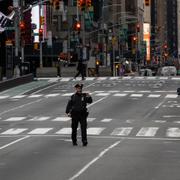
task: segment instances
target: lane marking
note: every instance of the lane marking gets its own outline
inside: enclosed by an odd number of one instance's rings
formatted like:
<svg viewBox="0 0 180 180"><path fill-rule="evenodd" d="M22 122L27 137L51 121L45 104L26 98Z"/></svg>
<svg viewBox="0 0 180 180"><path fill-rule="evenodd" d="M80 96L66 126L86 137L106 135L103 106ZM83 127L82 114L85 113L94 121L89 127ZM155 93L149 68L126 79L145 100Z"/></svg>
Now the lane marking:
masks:
<svg viewBox="0 0 180 180"><path fill-rule="evenodd" d="M168 128L167 133L166 132L167 137L180 137L180 128Z"/></svg>
<svg viewBox="0 0 180 180"><path fill-rule="evenodd" d="M10 98L14 99L18 99L26 97L26 95L17 95Z"/></svg>
<svg viewBox="0 0 180 180"><path fill-rule="evenodd" d="M128 95L124 93L125 94L121 93L116 93L118 94L114 94L113 96L118 97L124 97Z"/></svg>
<svg viewBox="0 0 180 180"><path fill-rule="evenodd" d="M28 133L29 134L45 134L54 128L37 128L33 130Z"/></svg>
<svg viewBox="0 0 180 180"><path fill-rule="evenodd" d="M62 135L70 135L72 131L72 129L68 127L69 128L63 128L56 132L55 134Z"/></svg>
<svg viewBox="0 0 180 180"><path fill-rule="evenodd" d="M103 122L111 122L112 120L113 119L107 118L100 121Z"/></svg>
<svg viewBox="0 0 180 180"><path fill-rule="evenodd" d="M42 94L36 94L28 96L28 98L37 98L43 96Z"/></svg>
<svg viewBox="0 0 180 180"><path fill-rule="evenodd" d="M177 98L179 96L175 94L169 94L164 97L166 98Z"/></svg>
<svg viewBox="0 0 180 180"><path fill-rule="evenodd" d="M1 111L0 115L2 115L9 112L19 109L32 104L42 101L44 99L38 99L40 100L33 101L29 103L16 107L2 112Z"/></svg>
<svg viewBox="0 0 180 180"><path fill-rule="evenodd" d="M111 94L109 93L99 93L94 96L109 96Z"/></svg>
<svg viewBox="0 0 180 180"><path fill-rule="evenodd" d="M5 148L17 143L26 139L30 137L31 136L26 136L24 137L19 139L12 142L1 147L0 146L0 150L5 149Z"/></svg>
<svg viewBox="0 0 180 180"><path fill-rule="evenodd" d="M88 128L87 130L87 134L90 135L100 135L101 133L105 128L101 127L91 127L93 128Z"/></svg>
<svg viewBox="0 0 180 180"><path fill-rule="evenodd" d="M156 94L151 94L147 96L150 98L157 98L161 96L162 95Z"/></svg>
<svg viewBox="0 0 180 180"><path fill-rule="evenodd" d="M91 166L97 161L101 158L109 151L121 143L123 141L118 141L116 142L108 147L109 148L104 149L101 153L100 151L100 154L87 164L78 172L73 176L70 178L69 179L69 180L73 180L77 178L82 174Z"/></svg>
<svg viewBox="0 0 180 180"><path fill-rule="evenodd" d="M155 136L155 135L157 132L159 128L157 127L144 127L140 129L140 131L135 135L138 136L144 136L142 137L151 136Z"/></svg>
<svg viewBox="0 0 180 180"><path fill-rule="evenodd" d="M50 94L44 96L46 97L55 97L61 95L58 93L56 94Z"/></svg>
<svg viewBox="0 0 180 180"><path fill-rule="evenodd" d="M109 96L106 96L102 98L88 105L87 108L88 108L94 105L95 104L96 104L101 101L102 101L108 97Z"/></svg>
<svg viewBox="0 0 180 180"><path fill-rule="evenodd" d="M55 121L66 122L72 119L69 117L58 117L54 119L51 121Z"/></svg>
<svg viewBox="0 0 180 180"><path fill-rule="evenodd" d="M5 99L9 97L10 96L0 96L0 99Z"/></svg>
<svg viewBox="0 0 180 180"><path fill-rule="evenodd" d="M21 133L29 129L25 128L11 128L13 129L9 129L2 133L0 134L5 135L16 135Z"/></svg>
<svg viewBox="0 0 180 180"><path fill-rule="evenodd" d="M131 94L130 97L142 97L144 95L142 94Z"/></svg>
<svg viewBox="0 0 180 180"><path fill-rule="evenodd" d="M36 116L38 117L34 117L28 120L29 121L45 121L51 118L48 116L44 117L40 117Z"/></svg>
<svg viewBox="0 0 180 180"><path fill-rule="evenodd" d="M131 132L133 128L134 127L122 127L120 128L115 128L113 132L110 134L113 136L128 136Z"/></svg>
<svg viewBox="0 0 180 180"><path fill-rule="evenodd" d="M25 117L13 117L9 118L3 121L21 121L27 118Z"/></svg>

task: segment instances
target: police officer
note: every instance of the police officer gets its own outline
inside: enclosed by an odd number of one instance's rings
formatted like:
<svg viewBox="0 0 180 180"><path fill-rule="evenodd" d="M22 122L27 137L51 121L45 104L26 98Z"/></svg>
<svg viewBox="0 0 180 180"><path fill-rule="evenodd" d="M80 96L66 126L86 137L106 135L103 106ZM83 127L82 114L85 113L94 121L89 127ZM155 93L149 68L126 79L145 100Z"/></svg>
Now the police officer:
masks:
<svg viewBox="0 0 180 180"><path fill-rule="evenodd" d="M87 118L88 114L87 107L87 103L92 103L92 97L87 93L82 93L83 84L76 84L75 86L76 92L72 95L70 100L68 102L66 109L66 114L72 118L72 125L71 123L72 132L71 136L73 145L76 146L77 144L77 133L78 123L80 123L81 129L81 133L83 146L87 146L88 142L87 141Z"/></svg>

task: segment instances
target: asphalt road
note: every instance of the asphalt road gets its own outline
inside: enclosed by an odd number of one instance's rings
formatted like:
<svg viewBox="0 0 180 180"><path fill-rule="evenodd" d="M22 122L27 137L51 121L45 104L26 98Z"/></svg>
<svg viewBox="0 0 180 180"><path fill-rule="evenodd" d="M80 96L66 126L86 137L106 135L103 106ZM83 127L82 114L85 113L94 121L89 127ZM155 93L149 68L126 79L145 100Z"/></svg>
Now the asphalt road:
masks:
<svg viewBox="0 0 180 180"><path fill-rule="evenodd" d="M88 147L83 147L81 141L80 130L78 133L79 137L77 147L72 146L70 135L71 131L70 127L71 123L70 119L65 115L65 107L70 96L74 91L73 86L78 82L68 78L56 79L50 79L48 86L35 89L31 89L28 84L29 91L24 87L19 87L19 91L11 90L0 93L0 179L7 180L93 180L180 180L180 176L179 172L180 162L180 100L176 93L176 89L180 84L180 78L164 77L131 77L115 78L87 78L84 82L84 91L92 94L93 102L89 107L90 114L88 120Z"/></svg>

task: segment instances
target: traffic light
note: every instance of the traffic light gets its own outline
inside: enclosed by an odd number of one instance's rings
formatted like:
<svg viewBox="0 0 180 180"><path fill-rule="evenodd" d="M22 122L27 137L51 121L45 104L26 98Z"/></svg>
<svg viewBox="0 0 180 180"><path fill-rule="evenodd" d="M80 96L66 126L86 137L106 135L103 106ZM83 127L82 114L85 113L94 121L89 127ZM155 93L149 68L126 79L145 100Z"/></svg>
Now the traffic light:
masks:
<svg viewBox="0 0 180 180"><path fill-rule="evenodd" d="M135 44L137 40L137 38L138 37L134 36L133 35L132 40Z"/></svg>
<svg viewBox="0 0 180 180"><path fill-rule="evenodd" d="M44 16L40 16L40 25L44 25L45 23L45 17Z"/></svg>
<svg viewBox="0 0 180 180"><path fill-rule="evenodd" d="M91 0L86 0L86 5L88 8L91 7L92 4Z"/></svg>
<svg viewBox="0 0 180 180"><path fill-rule="evenodd" d="M86 0L79 0L77 1L78 5L83 12L86 8Z"/></svg>
<svg viewBox="0 0 180 180"><path fill-rule="evenodd" d="M19 25L21 37L25 35L25 30L26 30L25 26L25 22L24 21L20 21Z"/></svg>
<svg viewBox="0 0 180 180"><path fill-rule="evenodd" d="M136 27L137 32L140 32L140 24L137 24Z"/></svg>
<svg viewBox="0 0 180 180"><path fill-rule="evenodd" d="M43 29L41 27L39 30L39 41L43 41Z"/></svg>
<svg viewBox="0 0 180 180"><path fill-rule="evenodd" d="M57 10L61 9L60 8L60 0L55 0L54 3L54 8Z"/></svg>
<svg viewBox="0 0 180 180"><path fill-rule="evenodd" d="M74 29L79 32L80 32L81 28L81 23L79 21L75 23L75 25Z"/></svg>
<svg viewBox="0 0 180 180"><path fill-rule="evenodd" d="M150 0L145 0L145 6L149 6L150 4Z"/></svg>

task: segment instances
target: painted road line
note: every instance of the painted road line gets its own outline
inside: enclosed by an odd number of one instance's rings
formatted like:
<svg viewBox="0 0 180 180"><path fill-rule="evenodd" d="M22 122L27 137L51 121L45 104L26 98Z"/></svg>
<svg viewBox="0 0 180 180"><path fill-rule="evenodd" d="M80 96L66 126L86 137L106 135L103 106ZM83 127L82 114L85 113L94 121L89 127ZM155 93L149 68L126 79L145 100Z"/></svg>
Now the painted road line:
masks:
<svg viewBox="0 0 180 180"><path fill-rule="evenodd" d="M71 96L75 93L66 93L61 95L64 97Z"/></svg>
<svg viewBox="0 0 180 180"><path fill-rule="evenodd" d="M46 97L56 97L60 95L59 93L55 94L50 94L44 96Z"/></svg>
<svg viewBox="0 0 180 180"><path fill-rule="evenodd" d="M134 93L136 91L122 91L125 93Z"/></svg>
<svg viewBox="0 0 180 180"><path fill-rule="evenodd" d="M10 98L14 99L18 99L26 97L26 95L17 95Z"/></svg>
<svg viewBox="0 0 180 180"><path fill-rule="evenodd" d="M166 134L167 137L180 137L180 128L168 128Z"/></svg>
<svg viewBox="0 0 180 180"><path fill-rule="evenodd" d="M36 94L28 96L28 98L36 98L44 96L41 94Z"/></svg>
<svg viewBox="0 0 180 180"><path fill-rule="evenodd" d="M45 134L54 128L37 128L33 130L28 133L29 135L38 134Z"/></svg>
<svg viewBox="0 0 180 180"><path fill-rule="evenodd" d="M27 128L11 128L13 129L9 129L4 132L0 133L3 135L17 135L27 130Z"/></svg>
<svg viewBox="0 0 180 180"><path fill-rule="evenodd" d="M151 91L147 90L144 91L143 89L142 91L138 91L138 93L151 93Z"/></svg>
<svg viewBox="0 0 180 180"><path fill-rule="evenodd" d="M91 81L95 79L94 77L87 77L85 78L87 81Z"/></svg>
<svg viewBox="0 0 180 180"><path fill-rule="evenodd" d="M91 166L97 161L101 158L109 151L115 147L120 144L121 141L118 141L116 142L107 148L105 149L101 152L100 153L100 154L87 164L78 172L73 176L67 180L72 180L76 179L82 174Z"/></svg>
<svg viewBox="0 0 180 180"><path fill-rule="evenodd" d="M63 128L61 129L54 134L65 135L70 135L72 131L72 129L70 128Z"/></svg>
<svg viewBox="0 0 180 180"><path fill-rule="evenodd" d="M112 131L111 135L116 136L128 136L131 132L133 128L134 127L122 127L118 128L115 128L113 132Z"/></svg>
<svg viewBox="0 0 180 180"><path fill-rule="evenodd" d="M111 122L113 120L111 119L106 118L106 119L101 120L101 122Z"/></svg>
<svg viewBox="0 0 180 180"><path fill-rule="evenodd" d="M158 94L151 94L147 96L150 98L158 98L162 95Z"/></svg>
<svg viewBox="0 0 180 180"><path fill-rule="evenodd" d="M34 117L28 120L29 121L45 121L51 118L48 116L42 117L36 116L38 117Z"/></svg>
<svg viewBox="0 0 180 180"><path fill-rule="evenodd" d="M58 117L52 120L53 121L62 122L66 122L71 120L71 118L69 117Z"/></svg>
<svg viewBox="0 0 180 180"><path fill-rule="evenodd" d="M61 78L60 81L62 82L66 82L71 80L73 78Z"/></svg>
<svg viewBox="0 0 180 180"><path fill-rule="evenodd" d="M180 116L178 115L164 115L163 118L180 118Z"/></svg>
<svg viewBox="0 0 180 180"><path fill-rule="evenodd" d="M168 77L159 77L160 80L168 80Z"/></svg>
<svg viewBox="0 0 180 180"><path fill-rule="evenodd" d="M99 93L94 96L109 96L111 94L109 93Z"/></svg>
<svg viewBox="0 0 180 180"><path fill-rule="evenodd" d="M128 77L122 77L123 80L129 80L133 78L129 76L130 77L126 76Z"/></svg>
<svg viewBox="0 0 180 180"><path fill-rule="evenodd" d="M7 96L3 95L5 96L0 96L0 99L4 99L9 98L8 94Z"/></svg>
<svg viewBox="0 0 180 180"><path fill-rule="evenodd" d="M92 93L104 93L106 91L95 91Z"/></svg>
<svg viewBox="0 0 180 180"><path fill-rule="evenodd" d="M130 97L142 97L144 95L142 94L131 94Z"/></svg>
<svg viewBox="0 0 180 180"><path fill-rule="evenodd" d="M180 77L173 77L170 79L175 80L180 80Z"/></svg>
<svg viewBox="0 0 180 180"><path fill-rule="evenodd" d="M146 77L147 80L153 80L157 79L157 77Z"/></svg>
<svg viewBox="0 0 180 180"><path fill-rule="evenodd" d="M175 121L172 123L179 124L180 124L180 121Z"/></svg>
<svg viewBox="0 0 180 180"><path fill-rule="evenodd" d="M112 96L119 97L124 97L128 95L124 93L117 93Z"/></svg>
<svg viewBox="0 0 180 180"><path fill-rule="evenodd" d="M109 80L118 80L120 78L118 77L110 77Z"/></svg>
<svg viewBox="0 0 180 180"><path fill-rule="evenodd" d="M146 136L150 137L155 136L155 135L157 132L159 128L157 127L144 127L140 129L140 131L135 135L138 136L143 136L148 137Z"/></svg>
<svg viewBox="0 0 180 180"><path fill-rule="evenodd" d="M166 123L168 121L164 120L154 120L155 123Z"/></svg>
<svg viewBox="0 0 180 180"><path fill-rule="evenodd" d="M144 80L146 78L144 77L134 77L134 80Z"/></svg>
<svg viewBox="0 0 180 180"><path fill-rule="evenodd" d="M164 97L166 98L177 98L179 96L175 94L169 94Z"/></svg>
<svg viewBox="0 0 180 180"><path fill-rule="evenodd" d="M92 122L97 118L87 118L87 122Z"/></svg>
<svg viewBox="0 0 180 180"><path fill-rule="evenodd" d="M106 128L100 127L94 127L92 128L88 128L87 130L87 134L90 135L100 135L100 133Z"/></svg>
<svg viewBox="0 0 180 180"><path fill-rule="evenodd" d="M0 146L0 150L4 149L14 144L16 144L16 143L21 141L30 137L31 136L26 136L24 137L19 139L12 142L1 147Z"/></svg>
<svg viewBox="0 0 180 180"><path fill-rule="evenodd" d="M107 77L98 77L97 80L99 81L103 80L107 80Z"/></svg>
<svg viewBox="0 0 180 180"><path fill-rule="evenodd" d="M27 118L25 117L13 117L9 118L3 121L21 121Z"/></svg>
<svg viewBox="0 0 180 180"><path fill-rule="evenodd" d="M120 91L118 90L112 90L108 91L108 93L120 93Z"/></svg>

